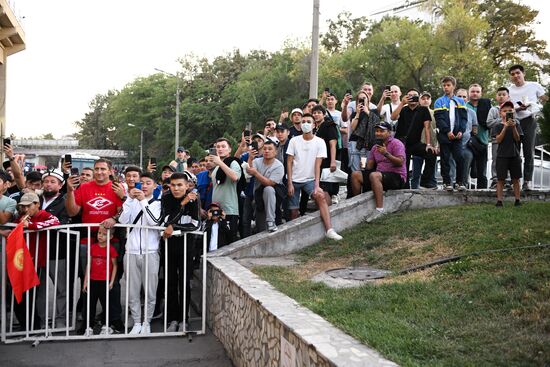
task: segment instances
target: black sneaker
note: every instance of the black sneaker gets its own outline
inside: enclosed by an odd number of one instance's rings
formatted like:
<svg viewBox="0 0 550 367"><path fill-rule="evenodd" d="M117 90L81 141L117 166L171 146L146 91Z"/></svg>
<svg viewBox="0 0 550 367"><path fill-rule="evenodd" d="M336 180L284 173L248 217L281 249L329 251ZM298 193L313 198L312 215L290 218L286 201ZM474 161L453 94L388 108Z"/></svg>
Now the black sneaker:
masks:
<svg viewBox="0 0 550 367"><path fill-rule="evenodd" d="M522 186L522 191L531 191L531 189L528 182L524 182Z"/></svg>
<svg viewBox="0 0 550 367"><path fill-rule="evenodd" d="M113 320L111 323L111 327L115 333L124 333L125 331L125 327L122 321L120 320Z"/></svg>
<svg viewBox="0 0 550 367"><path fill-rule="evenodd" d="M503 202L499 200L500 201L497 201L495 206L498 207L503 207Z"/></svg>
<svg viewBox="0 0 550 367"><path fill-rule="evenodd" d="M514 205L516 207L518 207L522 205L519 199L516 199Z"/></svg>

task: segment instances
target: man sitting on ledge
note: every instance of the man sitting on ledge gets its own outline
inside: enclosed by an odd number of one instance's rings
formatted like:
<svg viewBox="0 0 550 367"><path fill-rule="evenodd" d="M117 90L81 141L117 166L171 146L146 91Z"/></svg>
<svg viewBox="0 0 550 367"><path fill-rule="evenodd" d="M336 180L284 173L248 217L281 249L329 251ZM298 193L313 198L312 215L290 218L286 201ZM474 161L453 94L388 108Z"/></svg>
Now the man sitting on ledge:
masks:
<svg viewBox="0 0 550 367"><path fill-rule="evenodd" d="M370 152L365 170L353 172L352 177L352 190L353 196L360 194L362 189L364 193L372 189L375 198L376 210L383 213L383 190L391 190L404 189L407 175L405 164L405 147L401 141L391 136L391 125L386 122L382 122L375 126L375 130L376 144Z"/></svg>

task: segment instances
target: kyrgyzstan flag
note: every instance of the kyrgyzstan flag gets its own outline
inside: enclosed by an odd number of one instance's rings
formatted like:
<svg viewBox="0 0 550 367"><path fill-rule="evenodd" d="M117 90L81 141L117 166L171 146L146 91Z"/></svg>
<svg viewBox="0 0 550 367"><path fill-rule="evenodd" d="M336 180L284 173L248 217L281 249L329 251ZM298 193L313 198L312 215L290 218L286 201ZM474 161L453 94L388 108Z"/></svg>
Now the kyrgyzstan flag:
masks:
<svg viewBox="0 0 550 367"><path fill-rule="evenodd" d="M31 288L40 284L39 279L35 270L34 264L25 242L23 231L23 222L20 222L14 230L10 234L7 239L6 251L7 253L7 269L10 282L18 304L21 302L23 293Z"/></svg>

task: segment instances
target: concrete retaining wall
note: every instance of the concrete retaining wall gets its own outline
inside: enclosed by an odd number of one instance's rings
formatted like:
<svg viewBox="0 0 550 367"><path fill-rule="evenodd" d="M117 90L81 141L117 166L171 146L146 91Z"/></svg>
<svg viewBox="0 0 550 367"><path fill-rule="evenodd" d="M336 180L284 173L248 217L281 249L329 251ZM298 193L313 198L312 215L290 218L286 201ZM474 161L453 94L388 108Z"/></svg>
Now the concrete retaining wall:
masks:
<svg viewBox="0 0 550 367"><path fill-rule="evenodd" d="M282 366L304 367L315 366L325 367L332 366L352 367L357 366L396 366L396 364L383 358L378 352L369 348L333 326L321 317L301 306L287 296L277 291L268 283L262 280L235 261L227 257L219 257L208 260L207 299L209 299L207 321L214 334L222 343L235 366L277 367Z"/></svg>

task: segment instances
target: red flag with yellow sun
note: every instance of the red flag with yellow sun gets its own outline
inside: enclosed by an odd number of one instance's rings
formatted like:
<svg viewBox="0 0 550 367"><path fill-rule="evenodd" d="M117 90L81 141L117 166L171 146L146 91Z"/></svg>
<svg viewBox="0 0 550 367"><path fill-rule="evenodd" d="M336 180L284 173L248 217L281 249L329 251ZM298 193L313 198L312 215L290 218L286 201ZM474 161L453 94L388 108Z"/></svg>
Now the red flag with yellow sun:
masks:
<svg viewBox="0 0 550 367"><path fill-rule="evenodd" d="M23 231L23 222L20 222L14 230L10 234L7 239L6 249L7 257L7 270L10 281L17 303L21 302L23 293L32 288L40 284L34 265L33 261L25 241Z"/></svg>

